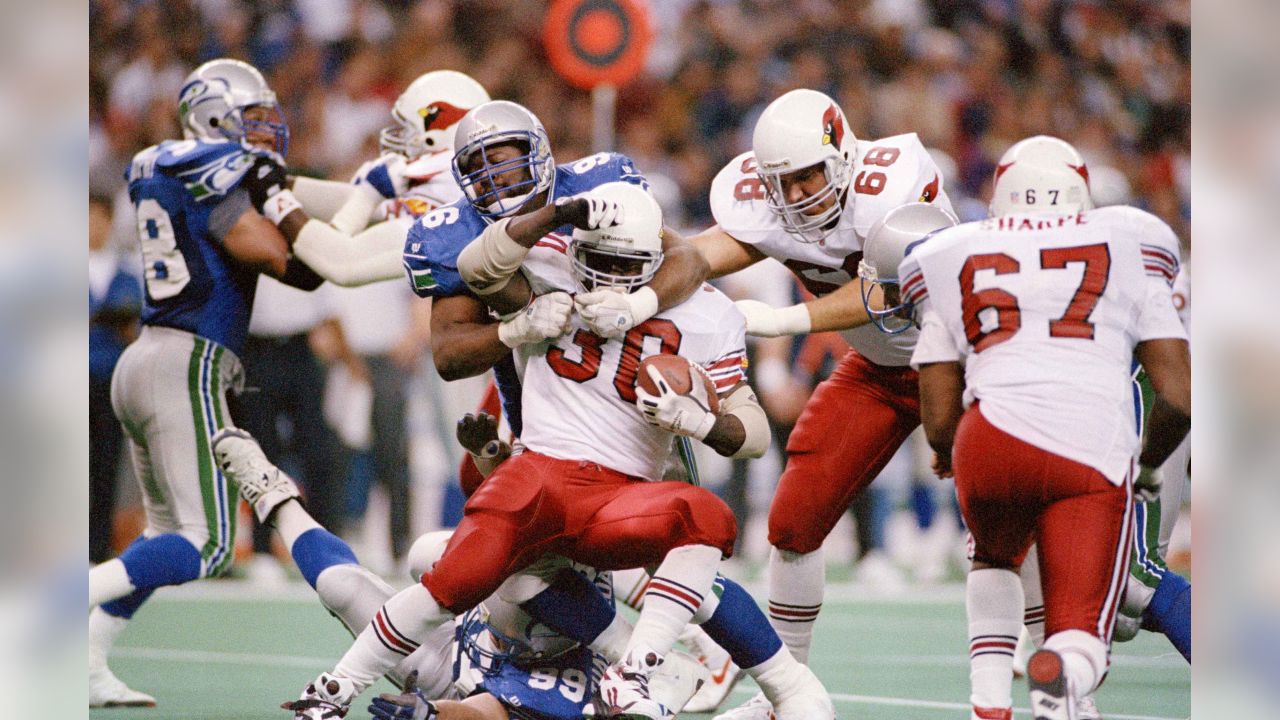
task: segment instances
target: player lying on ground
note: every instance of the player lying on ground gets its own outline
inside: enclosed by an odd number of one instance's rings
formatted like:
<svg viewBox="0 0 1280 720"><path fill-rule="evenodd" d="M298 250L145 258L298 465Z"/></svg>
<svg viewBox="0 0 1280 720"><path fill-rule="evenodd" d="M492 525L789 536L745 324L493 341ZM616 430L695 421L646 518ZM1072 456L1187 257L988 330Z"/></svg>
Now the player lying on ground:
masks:
<svg viewBox="0 0 1280 720"><path fill-rule="evenodd" d="M899 268L905 301L918 308L922 330L912 362L920 367L923 419L941 474L954 470L962 513L974 537L974 566L968 580L974 718L1011 718L1011 661L1026 602L1016 573L1033 541L1037 544L1045 609L1046 645L1027 662L1034 719L1075 720L1076 700L1101 684L1109 664L1109 643L1126 581L1133 531L1133 457L1140 444L1131 402L1130 373L1135 357L1146 368L1159 395L1140 457L1142 467L1157 467L1172 453L1190 428L1190 365L1185 333L1173 308L1170 288L1177 268L1178 242L1165 223L1140 210L1120 207L1091 210L1087 173L1077 151L1063 141L1042 136L1020 142L1005 154L995 174L991 219L943 231L912 250Z"/></svg>

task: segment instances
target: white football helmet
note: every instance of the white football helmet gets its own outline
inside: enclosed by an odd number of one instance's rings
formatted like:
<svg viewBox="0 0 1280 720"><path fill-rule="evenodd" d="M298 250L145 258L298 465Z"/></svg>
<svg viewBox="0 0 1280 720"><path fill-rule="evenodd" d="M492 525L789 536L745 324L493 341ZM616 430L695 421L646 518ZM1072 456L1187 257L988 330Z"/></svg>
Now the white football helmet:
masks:
<svg viewBox="0 0 1280 720"><path fill-rule="evenodd" d="M622 205L622 225L591 231L575 229L569 248L574 277L587 288L614 287L632 291L648 283L657 271L663 260L662 232L663 221L661 208L649 192L638 185L619 181L600 185L590 191L591 195L615 201Z"/></svg>
<svg viewBox="0 0 1280 720"><path fill-rule="evenodd" d="M536 116L523 106L510 101L498 100L484 103L472 109L459 121L455 130L453 167L454 177L473 207L488 222L524 212L531 201L545 191L543 205L550 203L555 177L555 165L546 131ZM520 156L500 163L491 163L486 149L496 145L518 144L524 150ZM499 182L513 172L523 170L526 177L516 182ZM478 155L480 163L469 171Z"/></svg>
<svg viewBox="0 0 1280 720"><path fill-rule="evenodd" d="M392 115L395 124L384 128L380 134L380 146L383 153L397 153L411 159L426 154L453 150L454 127L469 110L491 100L488 92L475 80L466 74L451 70L438 70L422 74L409 85L393 104Z"/></svg>
<svg viewBox="0 0 1280 720"><path fill-rule="evenodd" d="M1040 135L1019 141L1005 152L995 169L990 214L996 216L1019 212L1050 212L1073 213L1092 209L1088 171L1082 156L1072 145L1055 137Z"/></svg>
<svg viewBox="0 0 1280 720"><path fill-rule="evenodd" d="M767 189L766 204L787 230L803 242L819 242L833 231L841 216L853 167L857 141L853 133L846 125L844 112L832 98L815 90L797 89L780 96L766 107L756 124L753 135L753 148L758 174ZM783 175L821 164L827 181L820 191L795 202L788 200L782 184ZM815 214L806 213L829 200L833 201L829 207Z"/></svg>
<svg viewBox="0 0 1280 720"><path fill-rule="evenodd" d="M178 112L185 138L192 139L236 141L248 146L247 137L250 132L269 132L274 139L274 150L283 157L287 151L289 132L275 94L257 69L245 62L228 58L219 58L202 64L187 76L180 91ZM268 120L247 120L243 112L254 107L265 107L274 117Z"/></svg>
<svg viewBox="0 0 1280 720"><path fill-rule="evenodd" d="M863 246L863 256L858 267L863 303L872 322L878 329L889 334L896 334L913 327L912 307L900 297L898 270L900 263L913 248L939 230L958 225L958 220L951 212L930 203L914 202L893 209L873 225ZM873 309L870 302L872 292L877 285L883 288L887 306L881 310ZM887 303L897 294L899 302L889 307Z"/></svg>

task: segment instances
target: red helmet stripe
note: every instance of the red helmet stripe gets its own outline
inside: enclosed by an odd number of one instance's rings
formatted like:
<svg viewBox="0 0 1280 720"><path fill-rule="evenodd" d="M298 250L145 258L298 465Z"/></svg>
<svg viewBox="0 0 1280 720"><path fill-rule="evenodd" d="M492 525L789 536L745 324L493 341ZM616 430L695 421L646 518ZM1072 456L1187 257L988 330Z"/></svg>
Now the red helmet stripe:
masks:
<svg viewBox="0 0 1280 720"><path fill-rule="evenodd" d="M441 101L436 101L418 111L423 120L424 131L428 131L450 127L459 121L469 110L457 107L449 103Z"/></svg>

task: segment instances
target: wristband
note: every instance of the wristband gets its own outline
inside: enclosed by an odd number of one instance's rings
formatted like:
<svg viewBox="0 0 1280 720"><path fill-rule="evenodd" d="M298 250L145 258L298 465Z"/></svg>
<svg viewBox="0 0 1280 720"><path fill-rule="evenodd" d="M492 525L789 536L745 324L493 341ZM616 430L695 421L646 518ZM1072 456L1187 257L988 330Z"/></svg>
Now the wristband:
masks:
<svg viewBox="0 0 1280 720"><path fill-rule="evenodd" d="M653 317L659 310L659 299L654 290L646 285L631 293L627 296L632 312L633 325L637 325Z"/></svg>
<svg viewBox="0 0 1280 720"><path fill-rule="evenodd" d="M262 207L262 215L275 225L279 226L283 219L295 210L302 209L301 205L290 189L284 189L267 199Z"/></svg>
<svg viewBox="0 0 1280 720"><path fill-rule="evenodd" d="M718 418L716 414L708 411L704 416L699 425L693 432L693 437L700 441L704 441L713 428Z"/></svg>

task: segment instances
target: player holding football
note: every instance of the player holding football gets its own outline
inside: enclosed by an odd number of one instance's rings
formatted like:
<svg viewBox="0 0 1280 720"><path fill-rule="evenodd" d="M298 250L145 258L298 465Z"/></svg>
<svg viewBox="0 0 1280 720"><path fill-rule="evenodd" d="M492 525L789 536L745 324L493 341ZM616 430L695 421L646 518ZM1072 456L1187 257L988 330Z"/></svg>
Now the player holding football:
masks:
<svg viewBox="0 0 1280 720"><path fill-rule="evenodd" d="M654 477L670 435L647 424L631 405L636 367L618 383L614 376L639 360L643 342L628 352L590 331L578 316L572 342L566 339L529 364L523 403L559 403L581 392L584 400L568 406L566 413L529 413L523 435L530 450L503 464L468 503L466 519L438 566L418 585L391 599L381 612L405 633L421 633L454 611L471 606L505 577L548 550L560 549L601 566L624 567L662 561L625 659L607 673L601 687L607 714L662 718L667 711L647 697L646 680L696 609L714 615L715 594L707 595L719 560L733 536L732 521L723 505L706 492L680 483L637 483L638 477ZM555 168L540 124L519 105L497 102L475 109L459 126L459 138L466 138L454 164L469 202L443 208L423 218L405 251L412 272L426 275L414 285L428 288L470 273L474 285L498 291L528 302L530 281L517 271L532 246L562 226L617 229L621 204L602 198L571 198L552 204L551 199L571 194L576 178L613 159L603 154L580 162L576 168ZM757 453L762 412L739 387L726 398L725 414L715 419L693 399L664 392L650 399L652 420L704 438L723 452ZM334 707L343 707L391 661L373 629L366 629L332 675L314 685ZM718 352L703 363L742 357L729 328L703 321L700 340L683 343L666 329L654 340L690 352ZM660 215L648 194L636 189L652 207L638 206L637 225L649 214L654 221L645 235L643 256L630 271L644 269L647 282L661 264ZM797 692L795 717L820 717L806 710L828 698ZM457 253L477 236L478 260L474 269ZM615 423L592 416L575 425L567 421L588 404ZM493 342L511 338L516 327L491 333L484 351L494 355ZM589 459L557 460L555 447L567 447ZM741 377L741 365L724 362L725 380ZM565 330L564 310L562 316L546 335L558 336ZM565 496L567 478L578 478L572 498ZM537 299L522 314L527 320L539 313ZM624 465L631 473L609 470L599 461ZM618 522L600 524L618 511ZM701 292L688 302L709 301ZM487 226L483 216L501 220ZM584 444L583 433L597 436ZM615 371L601 376L602 365Z"/></svg>
<svg viewBox="0 0 1280 720"><path fill-rule="evenodd" d="M287 148L288 132L274 94L255 68L237 60L219 59L205 63L190 74L182 86L178 110L186 139L165 141L136 154L127 173L130 196L136 208L146 290L142 337L125 351L113 377L113 408L125 429L144 499L148 527L122 555L90 570L90 706L154 705L154 698L125 687L106 667L107 654L129 619L156 588L221 574L231 563L235 528L235 489L214 464L208 437L229 424L225 392L243 382L237 353L245 337L258 273L266 273L298 288L313 289L324 279L291 253L293 238L310 223L300 213L292 216L287 233L277 229L293 207L279 195L285 181L277 169Z"/></svg>
<svg viewBox="0 0 1280 720"><path fill-rule="evenodd" d="M1003 156L996 172L991 219L943 231L911 251L899 269L904 299L918 309L922 331L911 362L919 367L923 420L941 472L954 471L962 512L975 540L975 559L966 590L972 645L1011 650L1023 618L1023 590L1016 572L1033 540L1037 544L1045 604L1046 644L1028 662L1033 717L1042 720L1074 720L1076 699L1098 687L1109 665L1108 646L1124 588L1132 539L1133 457L1138 448L1129 378L1134 357L1147 369L1158 395L1139 462L1144 469L1160 466L1184 438L1190 426L1190 362L1185 333L1174 310L1170 289L1178 261L1178 242L1169 227L1146 212L1122 206L1091 210L1086 168L1075 149L1058 139L1041 136L1019 142ZM1009 659L999 652L989 664L978 653L972 660L974 718L1012 718Z"/></svg>
<svg viewBox="0 0 1280 720"><path fill-rule="evenodd" d="M815 389L787 442L787 462L770 509L769 615L776 630L799 661L807 663L814 623L821 609L825 575L821 545L855 495L875 478L919 421L916 374L908 365L915 329L891 336L871 328L854 279L867 233L889 210L919 200L950 211L940 172L914 133L860 142L846 125L844 113L830 97L812 90L793 90L772 101L755 124L752 151L733 159L714 179L709 200L718 225L690 239L709 261L711 277L724 276L771 256L786 265L817 299L787 308L773 308L756 301L739 301L751 335L773 336L840 330L851 347L830 377ZM764 697L758 696L723 717L766 720L771 710Z"/></svg>

